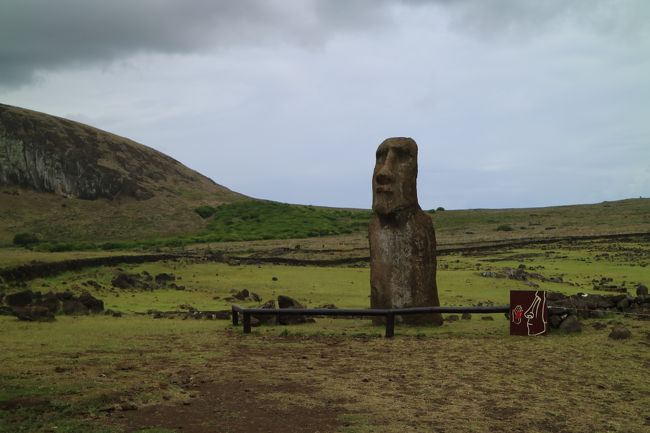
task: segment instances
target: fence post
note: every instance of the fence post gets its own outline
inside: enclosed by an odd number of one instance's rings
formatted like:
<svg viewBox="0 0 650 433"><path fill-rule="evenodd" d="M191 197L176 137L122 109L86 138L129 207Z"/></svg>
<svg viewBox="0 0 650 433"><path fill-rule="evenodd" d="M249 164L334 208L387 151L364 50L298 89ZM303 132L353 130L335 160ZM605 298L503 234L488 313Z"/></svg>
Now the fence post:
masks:
<svg viewBox="0 0 650 433"><path fill-rule="evenodd" d="M251 333L251 313L244 311L243 314L243 332L246 333Z"/></svg>
<svg viewBox="0 0 650 433"><path fill-rule="evenodd" d="M394 313L387 313L386 316L386 325L385 338L390 338L394 337L394 333L395 315Z"/></svg>
<svg viewBox="0 0 650 433"><path fill-rule="evenodd" d="M239 315L238 310L237 312L235 308L233 305L231 313L232 317L232 325L234 326L238 326L239 324Z"/></svg>

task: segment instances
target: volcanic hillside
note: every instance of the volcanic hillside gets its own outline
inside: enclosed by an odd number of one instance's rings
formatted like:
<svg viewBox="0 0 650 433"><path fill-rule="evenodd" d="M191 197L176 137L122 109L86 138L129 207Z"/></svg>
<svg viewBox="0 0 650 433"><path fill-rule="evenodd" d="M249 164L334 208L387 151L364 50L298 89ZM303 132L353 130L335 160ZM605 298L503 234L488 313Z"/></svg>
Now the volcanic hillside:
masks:
<svg viewBox="0 0 650 433"><path fill-rule="evenodd" d="M10 243L16 233L32 233L41 238L54 241L64 241L88 239L101 240L127 239L192 233L204 228L206 222L194 210L201 205L215 206L240 200L246 197L217 184L210 179L188 168L179 162L153 149L135 142L80 123L20 108L0 104L0 244Z"/></svg>

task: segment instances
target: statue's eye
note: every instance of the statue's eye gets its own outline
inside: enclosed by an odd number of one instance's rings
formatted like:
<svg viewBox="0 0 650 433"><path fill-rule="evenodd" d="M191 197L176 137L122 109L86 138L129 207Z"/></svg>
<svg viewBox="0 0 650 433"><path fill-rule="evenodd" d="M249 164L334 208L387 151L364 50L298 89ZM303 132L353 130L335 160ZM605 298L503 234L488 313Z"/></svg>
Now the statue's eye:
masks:
<svg viewBox="0 0 650 433"><path fill-rule="evenodd" d="M382 161L385 160L387 152L384 150L378 150L376 153L376 158L378 161Z"/></svg>

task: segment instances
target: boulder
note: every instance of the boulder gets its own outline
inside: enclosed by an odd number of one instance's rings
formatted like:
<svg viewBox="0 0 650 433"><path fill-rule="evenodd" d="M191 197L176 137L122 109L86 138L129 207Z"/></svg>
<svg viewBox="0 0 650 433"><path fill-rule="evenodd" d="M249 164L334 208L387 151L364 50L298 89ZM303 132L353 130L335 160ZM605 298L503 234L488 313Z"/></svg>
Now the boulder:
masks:
<svg viewBox="0 0 650 433"><path fill-rule="evenodd" d="M453 314L445 317L444 320L446 322L450 322L457 321L459 320L459 316L454 314Z"/></svg>
<svg viewBox="0 0 650 433"><path fill-rule="evenodd" d="M558 315L550 315L549 318L549 322L551 327L555 329L559 328L559 327L562 322L562 316Z"/></svg>
<svg viewBox="0 0 650 433"><path fill-rule="evenodd" d="M18 292L11 294L5 295L4 300L5 304L11 307L25 307L31 303L34 298L34 293L30 290L26 290Z"/></svg>
<svg viewBox="0 0 650 433"><path fill-rule="evenodd" d="M76 300L65 300L62 304L62 310L64 314L69 315L83 315L88 314L88 309L85 305L80 302Z"/></svg>
<svg viewBox="0 0 650 433"><path fill-rule="evenodd" d="M147 284L142 281L140 275L136 274L129 274L121 272L112 279L111 283L114 287L122 289L130 289L147 288Z"/></svg>
<svg viewBox="0 0 650 433"><path fill-rule="evenodd" d="M582 331L582 327L577 317L578 316L570 315L563 320L559 326L559 330L564 333L576 333Z"/></svg>
<svg viewBox="0 0 650 433"><path fill-rule="evenodd" d="M630 306L630 302L628 298L626 297L617 302L616 306L618 310L622 311L628 309Z"/></svg>
<svg viewBox="0 0 650 433"><path fill-rule="evenodd" d="M481 320L489 321L493 321L495 319L491 316L481 316Z"/></svg>
<svg viewBox="0 0 650 433"><path fill-rule="evenodd" d="M292 324L307 323L311 323L315 321L313 318L299 315L280 315L278 319L279 324L285 325ZM278 301L278 305L280 309L302 309L306 308L306 307L293 298L283 295L279 295L277 299Z"/></svg>
<svg viewBox="0 0 650 433"><path fill-rule="evenodd" d="M54 314L58 312L61 306L61 302L59 299L58 295L52 292L49 292L43 296L40 300L33 304L44 307Z"/></svg>
<svg viewBox="0 0 650 433"><path fill-rule="evenodd" d="M60 301L71 300L74 298L74 294L71 292L66 290L66 291L55 294Z"/></svg>
<svg viewBox="0 0 650 433"><path fill-rule="evenodd" d="M648 287L641 283L637 285L636 290L636 295L641 297L645 297L648 296Z"/></svg>
<svg viewBox="0 0 650 433"><path fill-rule="evenodd" d="M462 320L470 320L472 316L471 313L463 313L461 317Z"/></svg>
<svg viewBox="0 0 650 433"><path fill-rule="evenodd" d="M89 312L94 313L101 313L104 309L104 305L103 301L98 299L94 297L88 292L84 292L79 296L78 301L82 304L87 308Z"/></svg>
<svg viewBox="0 0 650 433"><path fill-rule="evenodd" d="M608 336L610 339L619 340L626 339L630 338L631 334L631 331L621 324L616 324L612 329L612 330Z"/></svg>
<svg viewBox="0 0 650 433"><path fill-rule="evenodd" d="M247 289L243 289L233 295L233 298L244 301L244 300L248 300L250 297L250 293Z"/></svg>
<svg viewBox="0 0 650 433"><path fill-rule="evenodd" d="M276 315L252 315L252 318L254 318L261 324L276 324ZM257 307L263 309L275 309L275 300L270 300L265 303Z"/></svg>
<svg viewBox="0 0 650 433"><path fill-rule="evenodd" d="M163 287L167 285L169 283L176 281L176 276L172 274L166 273L160 273L155 276L155 280L156 284Z"/></svg>
<svg viewBox="0 0 650 433"><path fill-rule="evenodd" d="M123 313L119 311L116 311L111 309L107 309L104 311L104 315L109 315L113 317L122 317Z"/></svg>

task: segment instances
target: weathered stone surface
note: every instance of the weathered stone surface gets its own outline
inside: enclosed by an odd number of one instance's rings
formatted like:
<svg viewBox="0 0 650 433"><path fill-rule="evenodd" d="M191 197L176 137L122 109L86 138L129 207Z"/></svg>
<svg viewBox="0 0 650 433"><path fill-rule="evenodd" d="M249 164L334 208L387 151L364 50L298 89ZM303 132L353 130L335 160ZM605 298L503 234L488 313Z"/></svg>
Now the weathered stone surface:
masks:
<svg viewBox="0 0 650 433"><path fill-rule="evenodd" d="M54 313L47 308L43 306L35 305L29 305L25 307L16 307L13 311L15 315L19 320L28 321L51 321L55 320Z"/></svg>
<svg viewBox="0 0 650 433"><path fill-rule="evenodd" d="M11 294L5 295L4 300L5 304L11 307L24 307L31 303L34 297L33 291L29 290L18 292Z"/></svg>
<svg viewBox="0 0 650 433"><path fill-rule="evenodd" d="M619 340L626 339L631 337L631 331L624 326L624 325L619 324L614 326L608 337L615 340Z"/></svg>
<svg viewBox="0 0 650 433"><path fill-rule="evenodd" d="M62 302L62 312L67 315L83 315L88 314L88 308L83 304L77 300L66 300Z"/></svg>
<svg viewBox="0 0 650 433"><path fill-rule="evenodd" d="M85 292L79 296L78 301L84 305L91 313L101 313L104 309L104 304L102 300L96 298L89 293Z"/></svg>
<svg viewBox="0 0 650 433"><path fill-rule="evenodd" d="M643 297L648 296L648 287L643 284L639 284L636 288L636 292L637 296L641 296Z"/></svg>
<svg viewBox="0 0 650 433"><path fill-rule="evenodd" d="M155 282L162 287L166 286L167 284L175 281L176 279L175 275L167 273L160 273L155 276Z"/></svg>
<svg viewBox="0 0 650 433"><path fill-rule="evenodd" d="M59 298L56 293L49 292L42 297L36 304L37 305L47 308L50 312L55 313L60 309L61 305Z"/></svg>
<svg viewBox="0 0 650 433"><path fill-rule="evenodd" d="M559 330L565 333L576 333L582 331L582 326L577 317L573 315L570 315L563 320L559 326Z"/></svg>
<svg viewBox="0 0 650 433"><path fill-rule="evenodd" d="M549 322L551 327L557 329L560 325L562 321L562 317L559 315L550 315L549 318Z"/></svg>
<svg viewBox="0 0 650 433"><path fill-rule="evenodd" d="M252 317L256 319L261 323L268 324L274 324L276 323L276 319L277 317L273 315L253 315ZM275 309L275 302L274 300L270 300L265 303L259 306L258 308L267 309Z"/></svg>
<svg viewBox="0 0 650 433"><path fill-rule="evenodd" d="M304 316L296 315L279 315L278 322L283 325L305 323L310 323L315 321L313 318ZM277 299L278 301L278 305L280 309L302 309L307 308L296 300L288 296L279 295Z"/></svg>
<svg viewBox="0 0 650 433"><path fill-rule="evenodd" d="M417 170L417 144L410 138L388 138L377 148L376 163L372 179L374 216L369 225L371 283L371 308L399 308L423 306L438 306L439 302L436 281L436 242L434 228L430 217L422 211L418 203L416 186ZM442 325L442 318L440 314L430 315L409 315L402 318L405 323ZM375 318L374 322L381 322L382 318Z"/></svg>

